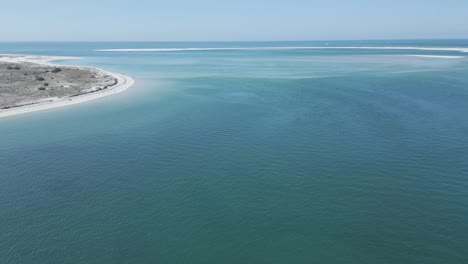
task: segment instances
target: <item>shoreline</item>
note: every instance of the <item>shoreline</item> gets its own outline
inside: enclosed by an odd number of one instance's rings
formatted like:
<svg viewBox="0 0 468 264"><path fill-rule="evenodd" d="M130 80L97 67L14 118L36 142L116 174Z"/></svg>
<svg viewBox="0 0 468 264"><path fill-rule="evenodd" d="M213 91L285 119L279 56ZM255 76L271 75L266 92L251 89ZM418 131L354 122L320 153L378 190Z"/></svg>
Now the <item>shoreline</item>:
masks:
<svg viewBox="0 0 468 264"><path fill-rule="evenodd" d="M464 53L468 53L468 47L425 47L391 46L320 46L280 46L276 47L233 47L211 48L202 48L204 47L196 48L130 48L108 49L98 49L94 51L101 52L179 52L202 51L263 51L272 51L276 50L280 51L285 50L318 50L322 49L327 50L342 49L373 50L410 50L433 51L446 51Z"/></svg>
<svg viewBox="0 0 468 264"><path fill-rule="evenodd" d="M7 117L34 112L47 110L55 108L64 107L82 103L93 100L109 96L123 92L135 84L134 78L121 74L110 72L99 68L68 65L51 64L52 61L81 59L77 57L41 56L13 54L0 54L0 61L14 63L32 63L50 66L57 66L76 69L85 69L98 71L109 75L113 77L117 80L117 83L106 89L101 90L75 96L71 96L59 98L53 98L50 100L43 102L33 102L32 104L4 109L0 110L0 118Z"/></svg>

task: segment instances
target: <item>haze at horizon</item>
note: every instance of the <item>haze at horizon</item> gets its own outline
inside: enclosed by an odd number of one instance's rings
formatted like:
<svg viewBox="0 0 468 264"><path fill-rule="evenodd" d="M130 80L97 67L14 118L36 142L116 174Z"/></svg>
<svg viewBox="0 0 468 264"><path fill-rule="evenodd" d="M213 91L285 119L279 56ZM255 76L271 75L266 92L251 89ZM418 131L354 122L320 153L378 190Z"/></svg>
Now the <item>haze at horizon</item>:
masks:
<svg viewBox="0 0 468 264"><path fill-rule="evenodd" d="M368 0L346 1L333 0L329 1L314 1L298 0L288 1L242 0L227 3L212 0L188 1L177 0L173 1L114 1L106 0L97 2L88 0L78 1L40 1L25 0L2 3L2 17L4 22L0 24L0 41L233 41L338 40L369 39L468 38L468 21L466 17L468 2L459 0L450 0L442 2L433 0L427 1L372 1Z"/></svg>

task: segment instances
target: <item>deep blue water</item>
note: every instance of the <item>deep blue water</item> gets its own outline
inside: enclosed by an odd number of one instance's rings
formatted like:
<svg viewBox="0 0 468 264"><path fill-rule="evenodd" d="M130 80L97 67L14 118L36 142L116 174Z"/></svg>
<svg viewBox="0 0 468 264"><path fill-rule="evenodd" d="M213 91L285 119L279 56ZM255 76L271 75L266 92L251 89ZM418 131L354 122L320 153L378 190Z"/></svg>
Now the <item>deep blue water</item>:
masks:
<svg viewBox="0 0 468 264"><path fill-rule="evenodd" d="M80 105L0 119L0 263L381 263L468 263L468 54L454 51L317 49L313 50L229 50L166 52L99 52L95 50L113 48L183 48L327 46L395 46L468 47L468 40L399 41L211 43L0 43L0 53L77 56L83 60L59 62L99 67L133 76L138 83L127 92ZM458 56L451 58L407 56L429 55Z"/></svg>

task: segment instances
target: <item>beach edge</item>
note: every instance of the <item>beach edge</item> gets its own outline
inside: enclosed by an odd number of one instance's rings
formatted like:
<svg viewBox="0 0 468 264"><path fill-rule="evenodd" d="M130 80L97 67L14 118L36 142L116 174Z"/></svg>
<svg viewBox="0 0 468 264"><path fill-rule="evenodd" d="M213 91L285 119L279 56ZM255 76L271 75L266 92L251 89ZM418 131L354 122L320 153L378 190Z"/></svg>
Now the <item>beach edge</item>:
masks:
<svg viewBox="0 0 468 264"><path fill-rule="evenodd" d="M48 110L56 108L65 107L83 103L94 100L124 92L126 91L135 84L135 80L131 77L118 73L108 71L95 67L89 67L66 65L52 64L53 61L63 60L80 59L76 57L39 56L12 54L0 54L0 55L21 56L26 56L26 58L16 62L25 62L51 66L56 66L73 68L78 69L96 70L109 75L113 77L117 80L116 84L106 89L94 92L71 97L64 97L51 102L38 103L30 105L0 110L0 118L3 118L35 112Z"/></svg>

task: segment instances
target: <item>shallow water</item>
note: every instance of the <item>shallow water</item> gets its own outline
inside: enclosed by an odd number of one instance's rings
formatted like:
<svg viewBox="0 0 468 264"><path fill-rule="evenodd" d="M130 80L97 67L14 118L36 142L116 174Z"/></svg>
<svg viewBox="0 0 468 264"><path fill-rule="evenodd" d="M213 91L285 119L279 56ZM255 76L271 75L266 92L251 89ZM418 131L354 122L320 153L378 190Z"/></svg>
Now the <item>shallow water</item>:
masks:
<svg viewBox="0 0 468 264"><path fill-rule="evenodd" d="M224 50L168 52L98 52L94 50L114 48L197 48L314 46L328 44L324 42L306 43L0 43L0 53L81 56L83 60L60 63L94 66L136 77L137 85L125 93L76 106L0 119L0 263L434 263L467 263L468 227L468 54L450 51L392 50ZM468 47L468 41L329 42L328 46L364 46L375 45ZM457 56L461 58L412 57L408 55Z"/></svg>

